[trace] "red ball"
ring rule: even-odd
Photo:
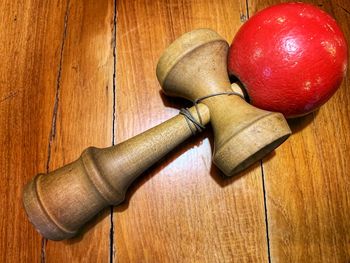
[[[315,6],[302,3],[286,3],[269,7],[259,12],[248,20],[240,29],[236,35],[231,45],[228,60],[228,67],[229,73],[235,75],[245,87],[252,104],[260,108],[283,113],[287,117],[295,117],[304,115],[316,109],[326,102],[335,92],[339,87],[347,69],[347,45],[344,35],[334,19],[329,15]]]

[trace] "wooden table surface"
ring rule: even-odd
[[[201,27],[212,28],[230,41],[244,21],[259,10],[279,0],[197,0],[193,1],[159,0],[155,1],[97,0],[28,0],[24,1],[2,0],[0,4],[0,168],[0,262],[333,262],[350,262],[350,73],[332,99],[318,111],[305,117],[289,121],[293,134],[287,142],[263,160],[234,178],[224,180],[211,161],[213,138],[211,129],[185,143],[145,173],[131,188],[124,204],[101,212],[75,239],[59,242],[47,241],[39,235],[28,221],[22,206],[21,196],[24,185],[37,173],[50,171],[76,159],[83,149],[91,145],[103,147],[118,143],[151,127],[177,114],[180,108],[190,104],[162,95],[155,74],[156,63],[164,49],[182,33]],[[350,2],[346,0],[316,0],[310,1],[336,17],[350,44]]]

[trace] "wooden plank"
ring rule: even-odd
[[[51,128],[51,122],[56,83],[56,76],[59,63],[66,1],[45,1],[29,0],[24,2],[16,1],[1,1],[0,28],[0,143],[0,160],[1,174],[0,195],[1,199],[0,212],[0,262],[39,262],[41,255],[41,238],[28,221],[21,203],[23,186],[37,173],[45,171],[48,152],[48,138]]]
[[[124,204],[115,209],[114,218],[115,260],[121,262],[267,262],[267,249],[262,184],[259,163],[239,176],[226,181],[211,163],[212,134],[209,127],[207,132],[184,144],[149,171],[131,187]],[[245,17],[245,1],[131,1],[122,0],[117,2],[118,19],[117,38],[117,126],[116,142],[120,142],[157,124],[178,113],[178,108],[188,104],[181,100],[171,99],[161,95],[160,88],[155,75],[156,64],[162,52],[174,39],[183,33],[201,27],[208,27],[217,31],[230,41]]]
[[[89,146],[106,147],[112,145],[113,123],[113,87],[114,59],[113,55],[114,45],[114,1],[96,1],[92,0],[82,1],[75,1],[71,0],[67,12],[65,43],[64,43],[57,104],[57,111],[55,111],[55,130],[52,135],[50,145],[50,171],[78,158],[84,148]],[[83,229],[81,234],[70,240],[59,242],[47,241],[45,258],[47,262],[108,262],[110,253],[109,237],[110,225],[110,210],[106,209]]]
[[[271,262],[348,262],[350,258],[350,171],[350,107],[350,97],[349,92],[350,84],[348,71],[348,76],[333,98],[317,112],[303,118],[290,121],[291,127],[294,133],[292,137],[276,151],[276,155],[264,160],[264,171],[267,199],[268,225],[269,233]],[[307,1],[317,5],[334,16],[342,27],[349,42],[350,36],[349,2],[345,0],[335,1]],[[252,14],[264,7],[279,1],[263,1],[255,0],[251,1],[250,10]]]

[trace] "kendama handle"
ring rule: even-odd
[[[48,174],[39,174],[25,187],[23,197],[24,206],[30,220],[44,237],[54,240],[60,240],[69,238],[75,235],[82,225],[89,220],[105,207],[111,205],[116,205],[122,202],[128,187],[140,174],[174,148],[193,134],[189,126],[193,124],[180,114],[141,134],[115,146],[103,149],[91,147],[85,150],[78,160]],[[204,104],[198,104],[198,111],[204,125],[210,121],[209,110]],[[193,107],[189,109],[195,119],[198,120],[197,110]]]

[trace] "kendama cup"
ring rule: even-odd
[[[194,101],[204,98],[201,102],[210,108],[211,123],[214,131],[215,145],[213,161],[225,175],[231,176],[241,171],[262,158],[277,147],[288,138],[291,132],[287,123],[282,114],[259,109],[249,104],[239,96],[231,95],[225,95],[210,96],[212,95],[226,93],[231,91],[227,70],[227,57],[229,45],[220,35],[210,29],[198,29],[185,34],[173,42],[160,58],[157,68],[157,76],[165,94],[172,96],[182,97]]]

